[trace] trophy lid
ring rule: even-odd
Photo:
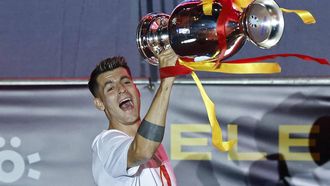
[[[277,4],[272,0],[256,0],[248,6],[245,12],[245,18],[243,19],[243,23],[245,26],[245,30],[247,34],[249,39],[256,45],[261,48],[267,49],[273,47],[278,43],[282,36],[284,28],[284,21],[282,12]]]

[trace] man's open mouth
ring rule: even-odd
[[[133,102],[131,98],[126,98],[122,100],[121,100],[119,104],[119,107],[124,111],[126,111],[134,108],[134,106]]]

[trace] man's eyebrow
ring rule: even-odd
[[[111,80],[109,80],[104,83],[104,87],[105,87],[109,84],[113,84],[113,81]]]
[[[125,75],[126,76],[122,76],[120,79],[120,80],[127,79],[131,80],[131,78],[130,77]]]
[[[114,82],[111,80],[109,80],[104,83],[104,87],[105,87],[109,84],[113,84]],[[130,77],[125,75],[126,76],[122,76],[120,79],[120,81],[126,79],[132,80],[131,79]]]

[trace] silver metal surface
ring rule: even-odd
[[[137,29],[136,36],[136,40],[139,51],[144,57],[147,61],[149,63],[153,65],[158,65],[158,60],[157,56],[163,51],[169,48],[169,42],[167,28],[168,23],[169,15],[161,13],[149,13],[141,19]]]
[[[179,4],[173,11],[170,16],[162,13],[150,13],[143,17],[138,26],[137,30],[136,39],[139,50],[149,64],[157,65],[158,61],[157,56],[164,50],[171,47],[177,55],[197,61],[208,59],[225,59],[230,57],[239,51],[245,42],[247,38],[259,47],[267,49],[277,44],[283,34],[284,24],[283,16],[281,11],[277,4],[272,0],[256,0],[241,12],[233,9],[233,14],[237,15],[237,18],[230,18],[225,26],[226,42],[227,49],[225,51],[223,56],[219,56],[222,49],[219,43],[219,39],[217,31],[219,15],[221,17],[222,5],[218,2],[213,2],[212,9],[212,15],[205,15],[203,12],[203,6],[200,1],[185,1]]]
[[[258,46],[258,47],[268,49],[274,46],[278,43],[282,36],[284,28],[284,21],[282,12],[277,4],[272,0],[256,0],[250,4],[244,12],[243,20],[244,28],[251,42]]]

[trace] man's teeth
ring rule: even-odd
[[[126,103],[128,103],[128,101],[131,105],[132,103],[132,102],[131,98],[127,98],[123,100],[122,100],[119,105],[121,107]]]
[[[127,98],[123,100],[119,103],[127,102],[125,101],[130,101],[130,98]]]

